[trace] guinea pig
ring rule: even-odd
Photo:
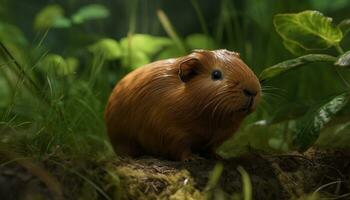
[[[163,60],[154,62],[141,67],[126,75],[114,88],[106,105],[105,118],[108,135],[116,153],[120,155],[134,157],[144,155],[152,155],[173,160],[186,161],[193,159],[193,153],[197,153],[211,157],[217,158],[216,149],[236,132],[244,118],[254,110],[261,97],[261,87],[257,77],[252,71],[240,58],[238,53],[222,49],[213,51],[201,50],[196,50],[184,57]]]

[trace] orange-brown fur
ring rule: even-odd
[[[237,53],[224,50],[209,51],[198,50],[189,55],[174,59],[163,60],[151,63],[137,69],[125,76],[115,87],[106,106],[105,117],[109,137],[116,152],[121,155],[136,156],[147,154],[165,157],[175,160],[187,160],[192,158],[192,152],[202,152],[215,153],[215,149],[226,140],[231,137],[238,128],[245,116],[254,110],[256,105],[260,98],[261,89],[258,79],[239,57]],[[249,98],[244,94],[243,89],[249,90],[257,93],[252,106],[245,110]],[[218,69],[222,71],[223,76],[222,80],[212,80],[211,75],[213,69]]]

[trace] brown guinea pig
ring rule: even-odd
[[[151,63],[141,67],[126,75],[115,87],[106,106],[105,117],[108,134],[116,153],[120,155],[137,156],[148,154],[182,161],[191,160],[193,152],[212,157],[218,156],[215,152],[216,148],[233,135],[239,127],[243,119],[254,110],[261,95],[261,86],[256,76],[246,64],[239,58],[239,54],[226,50],[207,51],[203,50],[196,50],[189,55],[180,58],[163,60]]]

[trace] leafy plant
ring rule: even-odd
[[[294,136],[293,143],[298,150],[303,151],[307,150],[317,139],[322,129],[337,113],[343,109],[348,102],[350,94],[350,86],[348,82],[339,71],[348,67],[350,62],[349,50],[345,54],[340,44],[348,30],[344,21],[337,26],[332,25],[332,19],[317,11],[303,11],[303,12],[292,14],[277,14],[274,18],[274,23],[277,33],[282,37],[284,45],[291,53],[302,56],[279,63],[262,71],[259,77],[261,82],[265,82],[288,71],[304,66],[311,63],[320,62],[329,64],[337,72],[339,79],[343,82],[346,89],[342,93],[332,97],[331,99],[325,102],[317,104],[308,110],[306,115],[296,119],[296,126],[294,132]],[[327,49],[334,47],[338,52],[337,56],[328,54]],[[312,54],[315,50],[320,51],[321,49],[323,54]]]
[[[50,28],[68,28],[75,24],[81,24],[86,22],[90,20],[102,19],[107,17],[110,15],[109,11],[105,6],[98,4],[92,4],[84,6],[80,8],[69,18],[64,16],[64,10],[61,5],[56,4],[52,4],[54,5],[49,5],[43,8],[35,17],[34,26],[36,30],[46,30]]]

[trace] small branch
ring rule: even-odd
[[[335,47],[338,52],[338,53],[343,54],[344,54],[344,51],[340,45],[341,44],[337,44],[336,46],[335,44]]]

